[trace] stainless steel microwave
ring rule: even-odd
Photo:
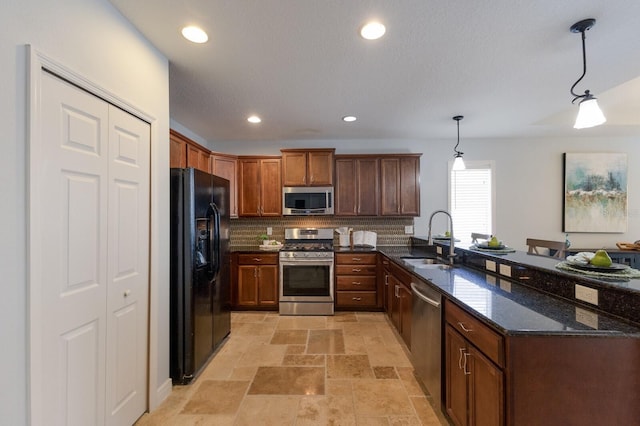
[[[283,187],[283,215],[287,216],[304,215],[334,215],[333,187]]]

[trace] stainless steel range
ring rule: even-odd
[[[333,229],[323,228],[286,228],[285,233],[285,242],[279,254],[280,273],[279,298],[279,314],[284,315],[334,315],[334,278]]]

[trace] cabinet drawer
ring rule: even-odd
[[[376,265],[377,261],[376,254],[372,254],[370,253],[366,254],[350,253],[335,253],[335,261],[337,265]]]
[[[341,291],[336,292],[336,305],[339,307],[344,307],[348,306],[355,307],[366,307],[375,308],[377,305],[376,293],[374,292]]]
[[[456,330],[484,353],[487,357],[500,366],[504,367],[504,346],[503,337],[494,331],[477,319],[456,305],[446,300],[445,303],[445,317],[447,322]]]
[[[375,265],[338,265],[335,267],[337,276],[342,275],[376,275],[377,269]]]
[[[339,290],[367,291],[376,291],[376,276],[363,276],[354,275],[350,276],[336,276],[336,289]]]
[[[260,265],[264,264],[273,265],[278,265],[278,254],[273,253],[271,254],[238,254],[238,264],[251,265]]]

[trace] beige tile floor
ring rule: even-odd
[[[437,425],[441,423],[415,379],[406,350],[383,313],[338,313],[334,316],[280,316],[276,313],[252,312],[233,312],[230,337],[194,382],[187,386],[177,386],[165,402],[151,414],[145,414],[135,425],[217,425],[297,425]]]

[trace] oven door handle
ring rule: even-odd
[[[333,259],[301,258],[302,259],[297,259],[293,261],[289,260],[280,260],[280,265],[285,266],[294,266],[304,264],[327,265],[333,265],[334,262]]]

